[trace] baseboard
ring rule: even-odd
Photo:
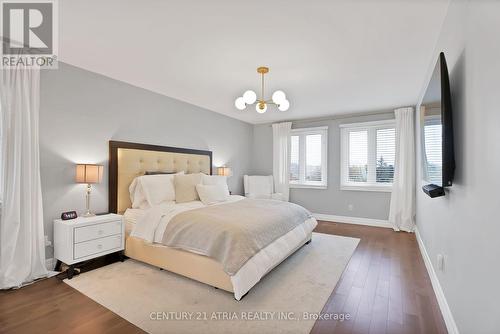
[[[345,223],[371,226],[388,228],[392,228],[391,224],[386,220],[381,220],[368,218],[354,217],[341,216],[324,214],[314,213],[314,217],[319,220],[329,221],[334,222],[341,223]]]
[[[435,294],[442,314],[448,331],[451,334],[458,334],[459,332],[457,326],[450,309],[441,286],[433,266],[430,258],[427,252],[424,244],[421,238],[417,227],[415,233],[418,245],[431,281],[432,286]]]

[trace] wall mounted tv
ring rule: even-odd
[[[439,58],[436,64],[430,81],[427,87],[425,94],[421,103],[422,135],[422,148],[423,174],[424,178],[429,184],[423,187],[424,192],[433,197],[443,196],[445,193],[443,188],[452,186],[455,170],[454,147],[452,111],[450,85],[447,65],[444,53],[440,53]]]

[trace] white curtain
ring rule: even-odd
[[[401,231],[413,232],[415,225],[415,153],[414,116],[413,107],[395,109],[396,129],[396,149],[394,177],[389,216],[389,221],[392,225],[395,231],[403,230]]]
[[[44,277],[48,274],[45,264],[45,253],[39,155],[39,88],[40,83],[39,70],[20,66],[13,69],[4,69],[0,71],[0,95],[2,123],[0,183],[1,188],[2,210],[0,218],[0,289],[19,287],[38,278]]]
[[[291,122],[286,122],[282,123],[277,123],[272,125],[273,131],[273,174],[276,194],[281,192],[283,201],[289,201],[289,164],[290,146]]]

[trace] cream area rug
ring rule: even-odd
[[[315,322],[314,317],[319,314],[338,281],[360,239],[313,233],[312,242],[297,251],[267,275],[240,301],[236,301],[232,294],[131,259],[113,264],[82,274],[64,282],[149,333],[309,333]]]

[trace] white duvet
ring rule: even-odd
[[[294,229],[276,240],[251,258],[235,275],[231,276],[235,298],[239,300],[268,272],[296,250],[305,240],[316,226],[317,222],[314,218],[310,218],[305,223],[298,226]],[[161,243],[165,229],[171,219],[176,215],[182,212],[207,206],[200,201],[194,201],[185,203],[177,204],[174,202],[159,204],[143,211],[139,214],[128,210],[125,214],[125,219],[136,220],[130,236],[140,238],[150,243]],[[236,201],[242,200],[244,197],[236,195],[231,195],[228,201],[212,205],[222,205]]]

